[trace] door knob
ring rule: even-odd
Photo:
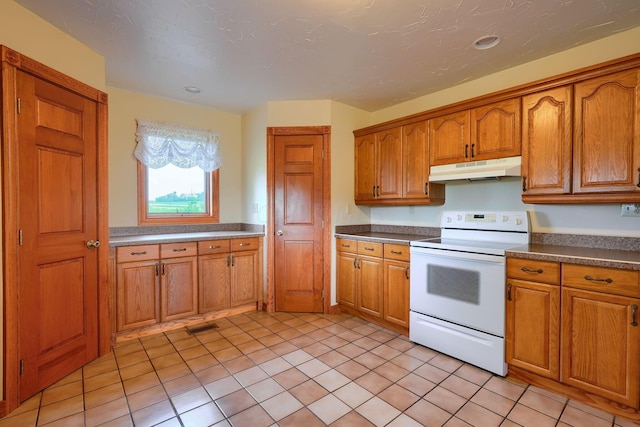
[[[86,242],[87,249],[88,248],[98,248],[100,245],[100,241],[95,240],[90,240]]]
[[[283,235],[283,231],[281,230],[277,230],[276,233],[278,236],[282,236]]]

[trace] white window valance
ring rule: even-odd
[[[135,157],[146,166],[155,169],[171,164],[181,168],[191,168],[197,166],[206,172],[211,172],[221,167],[220,151],[218,146],[219,140],[219,134],[213,131],[193,128],[175,124],[169,124],[148,120],[136,119],[137,123],[136,139],[137,143],[134,153]]]

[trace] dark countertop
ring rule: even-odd
[[[635,251],[568,246],[543,244],[533,244],[520,246],[506,251],[507,257],[511,257],[568,263],[634,270],[640,270],[640,251]]]
[[[238,231],[213,231],[211,232],[199,232],[181,233],[159,234],[136,235],[124,236],[115,236],[110,238],[109,243],[111,247],[137,245],[184,242],[210,240],[217,240],[233,238],[260,237],[264,236],[264,232]]]
[[[409,245],[410,241],[431,238],[437,238],[437,235],[430,236],[411,234],[390,233],[384,232],[361,232],[359,233],[336,233],[334,237],[348,239],[368,241],[384,243],[389,243],[405,245]]]
[[[519,246],[506,251],[508,257],[520,258],[598,266],[610,268],[617,268],[640,271],[640,251],[630,250],[595,248],[577,246],[539,243],[531,243],[531,244]],[[367,231],[369,232],[343,233],[335,233],[337,238],[409,245],[409,241],[440,237],[436,235],[426,235],[377,232]]]

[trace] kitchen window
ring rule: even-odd
[[[136,137],[137,143],[134,154],[138,161],[138,216],[140,225],[214,223],[219,221],[219,168],[221,163],[218,147],[219,135],[213,131],[190,128],[183,126],[138,119]]]

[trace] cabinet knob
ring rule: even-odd
[[[284,230],[277,230],[276,233],[277,236],[282,236],[284,234],[283,231]]]

